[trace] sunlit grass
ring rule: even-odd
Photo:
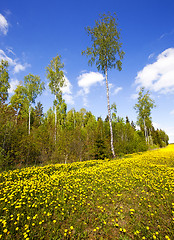
[[[172,239],[174,226],[174,145],[171,145],[164,149],[156,150],[143,153],[129,155],[125,158],[110,161],[109,159],[95,161],[79,162],[63,165],[48,165],[44,167],[34,167],[0,173],[0,238],[5,239],[101,239]]]

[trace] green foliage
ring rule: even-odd
[[[99,20],[95,22],[95,26],[92,28],[88,26],[86,29],[89,37],[90,35],[91,37],[91,41],[93,42],[92,47],[86,49],[88,50],[82,51],[82,54],[86,54],[86,55],[91,57],[88,64],[92,65],[95,61],[97,69],[100,70],[105,73],[106,71],[106,67],[109,69],[118,67],[116,68],[120,71],[122,68],[122,64],[121,60],[123,59],[124,53],[121,49],[122,44],[120,41],[120,33],[118,29],[118,25],[116,21],[116,15],[115,13],[113,17],[110,13],[108,15],[102,14],[104,15],[100,15],[100,19]]]
[[[122,68],[122,64],[121,60],[123,59],[124,53],[121,49],[122,45],[120,41],[120,33],[118,30],[118,25],[116,21],[116,15],[115,13],[113,17],[110,13],[108,15],[102,14],[104,15],[101,15],[99,20],[95,22],[95,24],[94,28],[92,28],[88,26],[86,30],[87,30],[88,35],[91,36],[91,40],[93,43],[91,48],[88,47],[86,51],[82,51],[82,55],[85,54],[90,57],[90,59],[88,63],[92,65],[95,61],[96,66],[99,71],[101,70],[105,75],[107,94],[107,101],[108,113],[110,128],[110,133],[111,149],[113,156],[114,157],[115,157],[115,153],[113,143],[113,137],[112,124],[110,106],[109,94],[108,77],[108,69],[117,68],[120,72]]]
[[[156,132],[153,126],[152,128],[152,132],[153,144],[159,146],[159,147],[163,147],[167,145],[168,145],[169,138],[167,134],[164,132],[166,131],[164,131],[160,129],[161,130],[157,129]]]
[[[49,87],[51,91],[56,97],[57,100],[59,100],[59,103],[62,99],[62,95],[61,88],[65,85],[65,81],[64,74],[62,70],[64,68],[64,64],[62,63],[61,62],[61,56],[57,55],[57,56],[53,58],[48,66],[47,68],[46,66],[47,79],[49,79]],[[57,105],[55,102],[54,105]]]
[[[117,113],[117,108],[115,103],[114,102],[111,106],[111,110],[113,110],[112,117],[112,121],[116,121],[117,119],[116,115]]]
[[[15,138],[14,129],[15,131],[15,112],[13,108],[12,107],[5,104],[1,105],[0,106],[0,169],[5,169],[6,167],[11,168],[9,167],[13,167],[14,163],[13,162],[14,158],[14,154],[15,150],[13,145],[13,141]]]
[[[24,77],[24,84],[26,95],[30,105],[33,103],[35,103],[35,98],[36,100],[37,96],[41,94],[45,87],[44,86],[44,82],[41,82],[41,80],[39,76],[31,74],[28,74],[28,75]]]
[[[8,97],[8,90],[10,87],[9,80],[8,67],[9,65],[7,61],[3,60],[1,60],[0,65],[0,104],[6,101]]]
[[[145,91],[144,87],[142,88],[141,88],[139,92],[138,102],[139,103],[135,104],[134,108],[138,114],[138,119],[137,123],[143,131],[145,127],[145,125],[148,130],[150,129],[152,125],[151,116],[151,111],[155,106],[154,101],[150,96],[150,94],[148,90],[145,94],[144,90]]]
[[[129,121],[128,117],[125,119],[116,115],[117,111],[116,104],[112,104],[111,110],[113,110],[112,117],[112,122],[110,122],[108,114],[104,122],[100,116],[96,121],[95,115],[83,108],[78,111],[72,109],[67,112],[67,105],[62,97],[61,89],[64,85],[65,78],[62,70],[61,58],[58,56],[51,61],[51,63],[47,69],[47,76],[50,81],[50,87],[52,92],[56,97],[54,104],[55,113],[51,107],[44,115],[42,103],[38,102],[36,106],[31,105],[35,103],[37,96],[41,94],[44,89],[44,84],[41,82],[40,77],[30,74],[24,77],[24,84],[20,83],[16,88],[9,104],[5,104],[7,95],[3,96],[0,106],[0,170],[6,170],[16,168],[20,168],[31,165],[44,165],[48,163],[69,163],[94,159],[100,159],[111,158],[113,153],[110,147],[110,143],[111,135],[110,126],[113,125],[113,145],[116,151],[117,157],[127,154],[147,150],[148,146],[144,136],[143,131],[137,131],[134,123]],[[151,109],[154,103],[149,96],[149,93],[143,95],[143,88],[140,93],[139,102],[136,106],[139,111],[151,121],[150,114]],[[167,145],[169,139],[166,133],[162,130],[155,130],[151,124],[149,128],[151,142],[157,146],[163,147]],[[8,80],[8,69],[4,70],[6,78]],[[8,82],[6,80],[6,89],[8,92]],[[5,63],[6,69],[9,64]]]
[[[32,112],[33,122],[32,124],[36,127],[39,127],[43,122],[44,117],[43,108],[42,104],[41,104],[39,101],[35,107]]]
[[[17,116],[20,116],[26,118],[27,114],[28,115],[29,101],[27,97],[27,92],[26,88],[22,85],[18,85],[14,91],[14,93],[10,99],[11,106],[16,110],[17,114]]]

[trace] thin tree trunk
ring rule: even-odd
[[[148,135],[146,126],[145,122],[145,118],[143,119],[144,123],[144,129],[146,142],[148,142]]]
[[[30,109],[30,105],[29,108],[29,136],[30,134],[30,118],[31,114]]]
[[[110,108],[109,93],[108,81],[107,70],[107,65],[105,68],[105,78],[106,82],[107,96],[107,101],[108,111],[109,123],[110,127],[111,141],[111,149],[113,156],[114,157],[115,157],[115,153],[113,143],[113,132],[112,128],[111,113]]]
[[[56,105],[55,106],[55,144],[56,142],[56,137],[57,133],[56,135],[57,131],[57,118]],[[55,96],[55,101],[56,99],[56,94]]]

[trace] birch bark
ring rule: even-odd
[[[107,96],[107,103],[108,111],[109,123],[110,127],[111,141],[110,139],[111,143],[111,149],[113,156],[114,157],[115,157],[115,153],[113,143],[113,133],[112,126],[111,113],[110,106],[109,93],[108,78],[107,69],[107,65],[105,68],[105,78],[106,82]]]

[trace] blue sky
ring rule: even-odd
[[[62,56],[62,61],[65,65],[64,69],[67,85],[63,90],[63,95],[68,106],[69,111],[72,107],[78,110],[83,107],[92,112],[97,117],[101,115],[103,119],[107,116],[106,91],[104,77],[101,73],[98,73],[95,65],[92,67],[88,66],[88,61],[87,57],[81,55],[81,51],[86,49],[87,46],[91,46],[91,41],[86,32],[85,27],[90,26],[92,27],[101,14],[109,12],[118,14],[118,24],[121,31],[121,40],[123,44],[122,48],[125,52],[123,63],[123,70],[120,72],[113,68],[108,74],[110,86],[110,97],[111,103],[115,102],[117,106],[118,115],[124,118],[128,116],[130,120],[136,121],[137,114],[133,108],[137,100],[138,87],[145,86],[146,90],[150,90],[152,98],[155,100],[156,107],[152,112],[153,125],[166,131],[170,138],[170,142],[174,142],[174,27],[174,13],[173,15],[174,4],[174,0],[148,0],[144,1],[137,0],[133,1],[125,0],[121,1],[113,0],[73,1],[67,0],[61,1],[57,0],[43,1],[38,0],[22,1],[5,0],[0,3],[0,59],[4,58],[10,62],[10,78],[11,88],[9,92],[11,97],[16,85],[23,80],[24,76],[30,73],[40,76],[47,86],[48,82],[46,78],[45,69],[53,58],[58,54]],[[53,104],[53,97],[47,87],[45,92],[37,100],[43,104],[45,113]]]

